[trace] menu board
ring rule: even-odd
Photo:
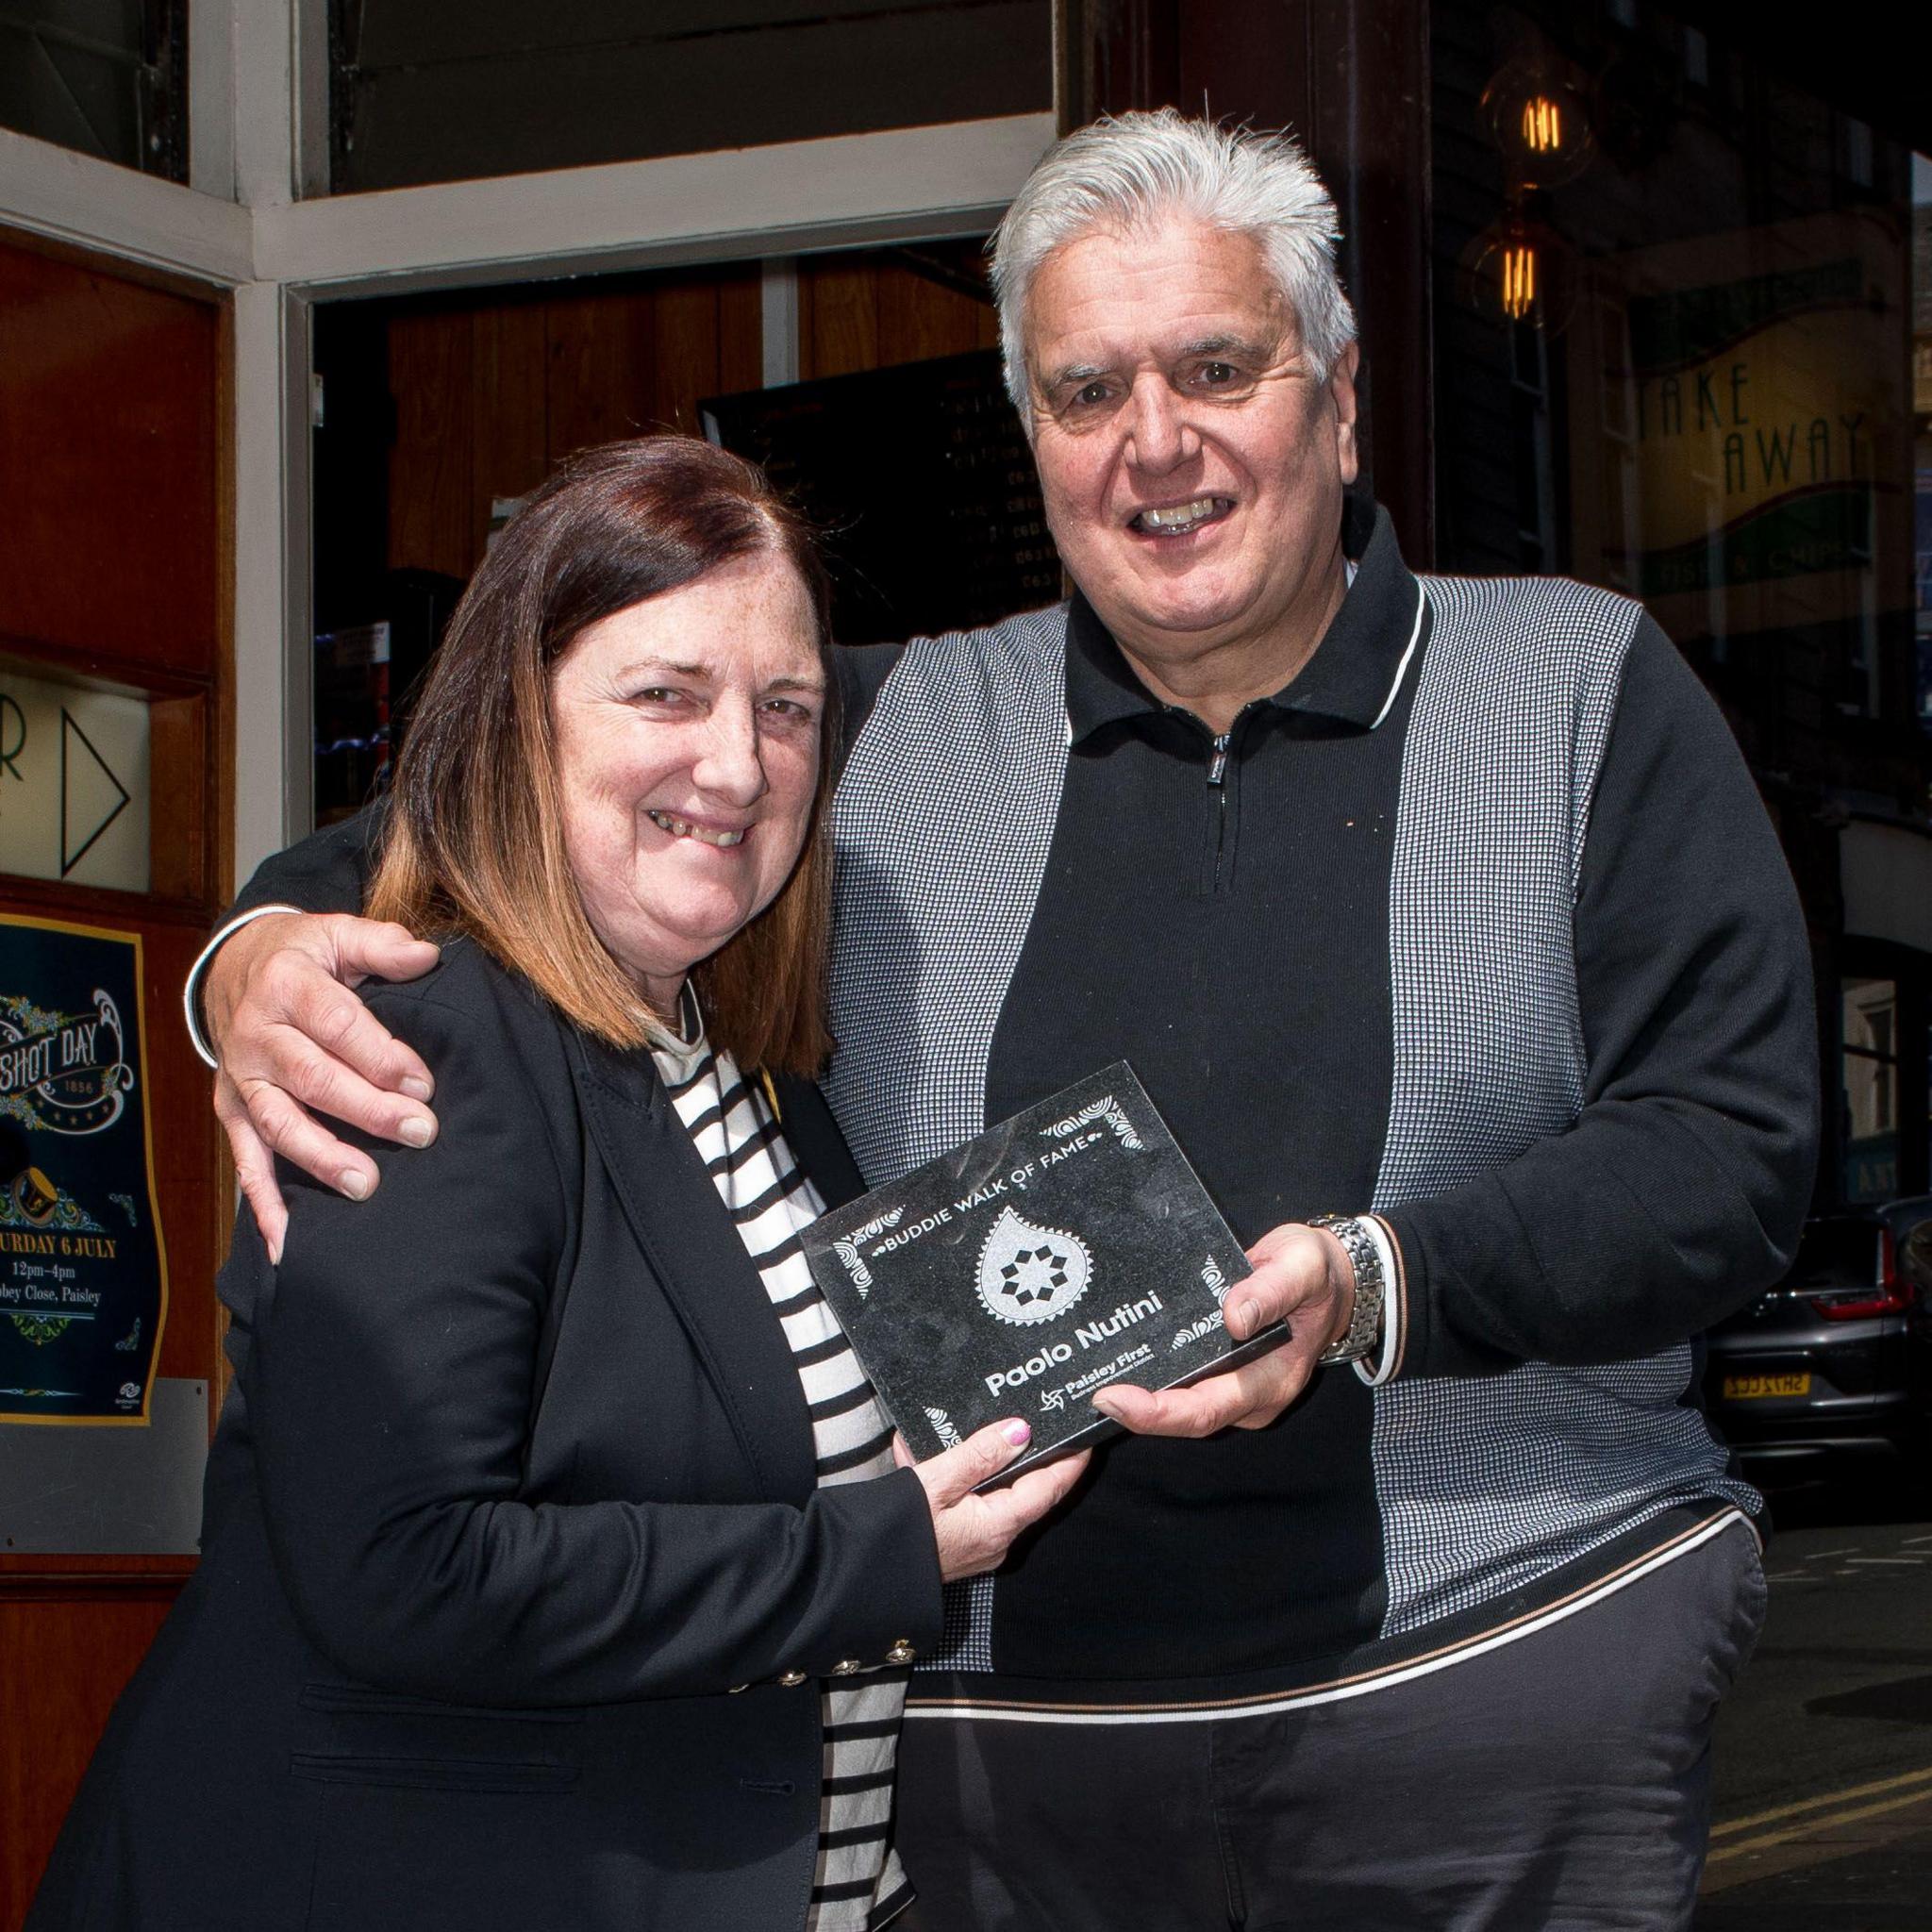
[[[877,642],[984,625],[1013,612],[1053,603],[1062,594],[1059,563],[1045,520],[1031,454],[1002,382],[999,356],[984,351],[710,400],[700,407],[710,440],[763,465],[775,483],[800,504],[824,539],[833,582],[833,633],[843,643]]]

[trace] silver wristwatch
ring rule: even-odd
[[[1357,1362],[1375,1349],[1383,1313],[1386,1285],[1379,1248],[1359,1217],[1323,1213],[1307,1217],[1306,1225],[1329,1230],[1345,1249],[1352,1265],[1357,1285],[1348,1334],[1324,1350],[1317,1360],[1322,1366]]]

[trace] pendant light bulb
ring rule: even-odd
[[[1561,102],[1545,93],[1535,93],[1523,103],[1521,125],[1522,145],[1525,152],[1536,156],[1555,155],[1562,151],[1564,143],[1563,114]]]
[[[1486,87],[1480,105],[1493,142],[1504,158],[1507,185],[1513,190],[1555,188],[1577,177],[1593,158],[1595,144],[1584,81],[1556,57],[1541,52],[1517,56],[1501,69]]]
[[[1577,270],[1574,249],[1556,229],[1514,208],[1474,238],[1458,262],[1458,295],[1465,305],[1499,325],[1529,326],[1551,336],[1560,331],[1572,317],[1576,300]]]
[[[1514,323],[1524,321],[1534,313],[1537,298],[1537,254],[1534,245],[1521,239],[1511,239],[1505,243],[1499,256],[1499,294],[1504,314]]]

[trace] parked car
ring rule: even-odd
[[[1819,1216],[1807,1223],[1792,1267],[1778,1285],[1707,1335],[1706,1403],[1714,1424],[1748,1463],[1848,1455],[1920,1455],[1932,1429],[1932,1194]]]

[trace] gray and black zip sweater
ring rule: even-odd
[[[1114,1441],[1071,1503],[992,1578],[954,1591],[946,1651],[916,1685],[910,1715],[1224,1714],[1369,1687],[1568,1613],[1759,1507],[1697,1409],[1693,1337],[1777,1276],[1809,1200],[1817,1125],[1813,992],[1804,921],[1774,833],[1727,727],[1668,639],[1628,600],[1562,580],[1422,578],[1406,569],[1386,515],[1355,502],[1343,528],[1355,580],[1316,653],[1284,691],[1247,706],[1224,738],[1148,694],[1084,599],[969,634],[841,652],[850,747],[838,796],[833,1103],[867,1179],[876,1186],[1116,1058],[1129,1059],[1242,1241],[1319,1210],[1380,1213],[1400,1250],[1385,1380],[1330,1370],[1272,1427],[1199,1441]],[[367,831],[354,821],[267,862],[238,905],[354,906]]]

